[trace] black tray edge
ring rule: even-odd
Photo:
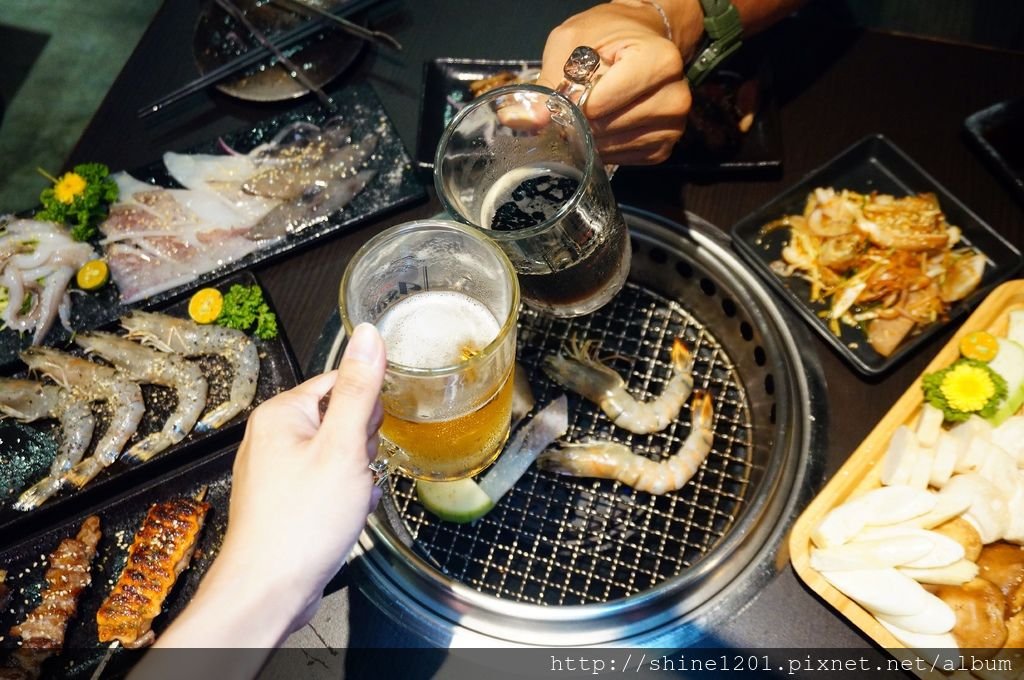
[[[887,374],[910,357],[938,329],[958,322],[998,285],[1013,276],[1024,263],[1020,250],[994,229],[887,137],[880,133],[873,133],[850,145],[820,165],[805,174],[769,201],[735,223],[730,230],[734,249],[776,293],[784,297],[797,314],[809,324],[834,352],[865,378],[879,378]],[[762,213],[768,212],[784,202],[803,185],[827,170],[837,161],[861,151],[880,145],[929,181],[944,203],[951,203],[976,222],[1007,251],[1007,259],[1011,260],[1004,270],[979,287],[969,296],[955,305],[946,321],[905,341],[898,350],[875,366],[868,365],[847,348],[814,314],[810,308],[782,283],[781,279],[772,273],[738,232],[754,221],[760,222]]]

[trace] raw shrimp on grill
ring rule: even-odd
[[[570,344],[568,356],[558,354],[545,358],[543,369],[549,377],[568,389],[580,394],[600,407],[615,425],[637,434],[647,434],[663,430],[675,420],[693,388],[693,357],[680,338],[673,339],[671,353],[672,375],[659,396],[647,402],[638,401],[627,392],[625,380],[612,369],[594,358],[590,342],[578,343],[574,341]]]
[[[94,332],[79,334],[75,338],[75,342],[89,353],[95,353],[107,360],[136,382],[157,384],[173,388],[177,401],[174,411],[170,414],[160,431],[149,435],[126,451],[123,458],[130,461],[143,462],[172,445],[181,441],[194,427],[206,405],[208,386],[200,368],[177,355],[160,352],[111,333]]]
[[[713,442],[713,412],[710,394],[695,395],[691,409],[691,430],[683,444],[675,453],[666,459],[658,461],[636,454],[623,444],[611,441],[564,444],[557,450],[544,452],[537,460],[538,466],[542,469],[573,476],[613,479],[639,490],[658,495],[680,489],[691,479],[710,452]]]
[[[10,417],[23,422],[28,422],[54,417],[60,422],[62,434],[60,444],[47,476],[22,493],[14,505],[15,510],[32,510],[63,487],[68,470],[81,460],[92,438],[95,422],[88,400],[78,398],[71,392],[61,387],[28,380],[0,378],[0,417]]]
[[[145,345],[166,353],[176,353],[184,356],[209,355],[219,355],[225,358],[230,366],[232,375],[228,400],[216,406],[203,416],[197,427],[200,432],[218,428],[250,405],[255,398],[260,364],[256,343],[241,331],[214,325],[204,326],[188,320],[156,313],[136,311],[121,319],[130,339],[139,340]]]
[[[117,459],[128,441],[137,430],[145,409],[142,393],[137,384],[115,369],[51,349],[34,347],[26,350],[20,356],[32,371],[47,375],[59,385],[84,401],[105,401],[110,406],[112,413],[109,425],[98,441],[93,454],[74,465],[66,474],[66,479],[80,488]],[[42,503],[49,496],[43,496],[37,503]]]

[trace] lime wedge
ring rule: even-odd
[[[417,497],[425,508],[443,520],[455,523],[468,523],[481,517],[493,508],[494,502],[472,478],[448,482],[433,482],[418,480],[416,484]]]

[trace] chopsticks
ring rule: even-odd
[[[225,78],[256,65],[271,55],[271,50],[262,44],[253,47],[238,57],[202,75],[179,88],[141,108],[137,112],[138,118],[144,118]],[[321,17],[304,23],[279,35],[269,36],[270,42],[280,51],[309,38],[329,27],[331,22]],[[352,0],[329,12],[333,15],[344,18],[357,13],[379,2],[379,0]]]
[[[337,26],[341,30],[361,38],[398,51],[403,49],[401,44],[392,36],[382,31],[369,29],[349,20],[336,16],[310,3],[306,0],[269,0],[270,4],[294,11],[296,7],[301,12],[321,17]]]
[[[241,9],[236,6],[229,0],[214,0],[216,4],[242,25],[259,43],[270,51],[277,59],[279,63],[284,65],[289,71],[291,76],[302,86],[315,93],[321,104],[328,108],[334,108],[334,102],[326,95],[322,89],[310,80],[301,67],[295,64],[261,31],[252,23]]]

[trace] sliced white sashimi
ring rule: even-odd
[[[976,415],[948,430],[948,435],[954,439],[958,453],[957,461],[953,472],[960,473],[971,472],[979,466],[987,449],[987,445],[991,440],[991,435],[994,428],[990,423]]]
[[[934,450],[919,447],[917,451],[917,458],[908,481],[908,485],[914,488],[924,490],[928,488],[930,480],[932,468],[934,464]]]
[[[989,441],[986,446],[985,453],[977,472],[1000,490],[1004,497],[1008,500],[1013,496],[1017,486],[1017,465],[1016,460],[997,445]]]
[[[894,539],[873,540],[852,542],[826,548],[812,548],[810,555],[810,566],[818,571],[833,571],[891,567],[910,563],[925,556],[933,547],[932,542],[924,537],[898,537]]]
[[[861,541],[881,542],[888,541],[923,541],[929,543],[929,550],[913,560],[905,562],[903,566],[922,568],[942,567],[963,559],[965,554],[963,546],[952,538],[937,532],[902,525],[894,526],[867,528],[855,536],[849,546]]]
[[[971,498],[971,504],[963,514],[963,518],[974,526],[978,532],[983,543],[987,544],[995,541],[1002,537],[1009,525],[1007,500],[995,485],[977,473],[955,474],[942,490],[952,493],[962,493]]]
[[[1016,415],[1008,418],[992,431],[992,442],[999,446],[1014,457],[1019,467],[1024,467],[1024,415]]]
[[[897,524],[925,514],[933,510],[937,502],[936,494],[925,489],[904,485],[881,487],[870,491],[857,499],[865,505],[867,514],[865,524],[869,526],[881,526]]]
[[[953,474],[958,455],[956,441],[944,432],[939,438],[935,448],[930,472],[929,481],[932,486],[941,489]]]
[[[892,624],[882,619],[878,619],[879,623],[903,644],[912,649],[933,651],[939,649],[959,650],[959,646],[951,633],[946,633],[935,635],[916,633]],[[959,659],[951,653],[947,659],[954,663],[959,663]]]
[[[944,488],[939,493],[935,494],[936,503],[931,511],[901,523],[902,526],[909,526],[924,529],[931,529],[961,515],[970,505],[972,497],[961,490],[954,489],[951,493]]]
[[[923,446],[928,448],[935,447],[940,436],[943,431],[942,427],[944,420],[944,415],[942,411],[928,403],[926,401],[922,408],[921,415],[916,428],[916,434],[918,442]]]
[[[845,543],[865,526],[866,518],[865,507],[855,499],[831,509],[811,532],[811,541],[820,548],[841,545]]]
[[[919,446],[916,435],[909,427],[904,425],[897,428],[890,439],[889,444],[883,459],[880,474],[882,484],[887,486],[904,485],[909,483],[912,474],[918,458],[917,453]]]
[[[212,182],[216,183],[229,182],[241,184],[257,172],[257,166],[248,155],[202,154],[187,154],[167,152],[163,156],[163,162],[170,175],[182,186],[188,189],[202,189]]]
[[[1009,518],[1008,525],[1003,535],[1004,540],[1024,546],[1024,471],[1018,470],[1017,474],[1015,491],[1009,500],[1007,505]]]
[[[936,506],[936,494],[922,489],[916,489],[906,485],[879,487],[846,502],[830,510],[811,534],[811,538],[815,545],[821,548],[844,544],[866,526],[881,526],[895,524],[926,514]]]
[[[909,577],[891,568],[820,572],[824,578],[838,590],[871,612],[897,616],[911,616],[919,613],[927,607],[930,594],[918,583]]]
[[[956,615],[953,609],[942,600],[929,593],[924,609],[916,614],[903,616],[876,614],[877,619],[912,633],[926,635],[940,635],[951,632],[956,623]]]
[[[976,563],[965,559],[961,559],[951,564],[940,567],[921,568],[901,566],[897,567],[900,572],[921,583],[937,585],[961,585],[974,579],[980,571]]]

